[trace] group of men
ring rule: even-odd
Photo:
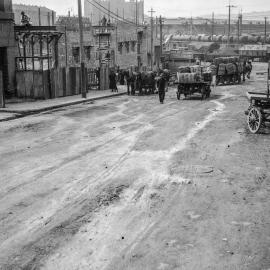
[[[163,104],[164,102],[166,90],[168,90],[168,84],[170,79],[170,75],[169,71],[165,70],[165,71],[162,70],[158,72],[134,72],[130,70],[119,70],[118,69],[116,73],[113,69],[109,74],[110,83],[110,87],[111,91],[117,91],[117,81],[121,85],[127,85],[127,91],[128,95],[135,95],[137,91],[139,95],[146,95],[155,94],[157,90],[159,95],[160,103]]]

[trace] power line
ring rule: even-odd
[[[123,20],[120,16],[116,17],[118,16],[113,16],[111,15],[112,18],[119,22],[122,22],[127,24],[134,25],[134,23],[130,22],[131,21]],[[93,6],[102,13],[102,14],[107,15],[107,12],[98,7],[94,4],[90,2],[87,0],[87,2]],[[104,8],[105,10],[107,9],[105,8]],[[122,19],[119,19],[120,18]]]
[[[87,2],[93,6],[98,10],[105,15],[107,15],[107,12],[106,12],[95,5],[87,0]],[[112,18],[120,22],[121,22],[129,24],[133,25],[135,24],[128,21],[122,20],[121,20],[113,16],[111,16]]]
[[[87,0],[88,4],[89,3],[103,13],[104,14],[108,14],[106,13],[110,12],[112,18],[119,21],[128,23],[132,25],[136,25],[136,24],[126,19],[125,19],[117,14],[111,11],[105,7],[94,0],[91,0],[95,3],[90,2],[92,1]],[[100,8],[104,9],[105,10],[101,10]],[[98,5],[99,7],[95,6]]]
[[[96,1],[94,0],[92,0],[93,2],[99,6],[112,14],[118,18],[122,18],[121,19],[126,21],[127,22],[134,24],[133,22],[123,18],[114,12],[110,11],[110,9],[108,9]],[[87,0],[88,2],[90,1],[88,0]]]

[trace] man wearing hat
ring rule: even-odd
[[[161,104],[165,103],[164,102],[165,96],[166,80],[166,75],[162,72],[161,71],[158,85],[159,99]]]

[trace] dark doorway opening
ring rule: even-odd
[[[4,47],[0,47],[0,69],[2,72],[2,77],[4,93],[5,97],[9,98],[8,92],[9,94],[8,89],[9,83],[8,68],[7,53],[7,49]]]

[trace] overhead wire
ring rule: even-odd
[[[137,26],[136,23],[134,23],[126,19],[125,19],[122,17],[111,11],[102,5],[93,0],[92,1],[96,3],[98,6],[97,6],[89,0],[86,1],[97,9],[104,14],[110,14],[112,18],[120,22],[122,22],[132,25]],[[104,10],[100,9],[103,8]],[[98,7],[99,5],[101,7]]]
[[[135,25],[135,24],[129,21],[123,20],[124,19],[119,19],[119,17],[114,17],[116,16],[111,15],[112,18],[120,22],[126,23],[131,25]],[[98,10],[104,14],[107,14],[107,12],[98,7],[94,4],[92,3],[88,0],[86,1],[93,6]],[[104,9],[106,9],[105,7]]]
[[[92,0],[93,2],[99,6],[104,9],[110,14],[112,14],[118,18],[119,18],[125,21],[133,24],[136,25],[134,22],[128,20],[123,17],[120,16],[114,12],[109,9],[108,9],[99,3],[95,0]]]

